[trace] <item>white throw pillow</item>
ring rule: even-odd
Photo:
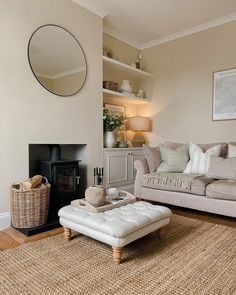
[[[236,146],[235,146],[231,144],[229,144],[228,147],[228,156],[229,158],[236,157]]]
[[[208,171],[210,161],[210,157],[211,155],[216,156],[220,156],[221,150],[221,149],[220,145],[215,146],[211,148],[210,148],[204,152],[203,149],[196,144],[191,142],[189,148],[190,159],[183,173],[187,173],[204,174]]]

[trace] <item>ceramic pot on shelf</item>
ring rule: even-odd
[[[116,141],[114,136],[113,131],[106,131],[104,135],[104,147],[108,148],[112,148],[116,145]]]
[[[125,93],[132,93],[132,86],[130,81],[128,80],[123,80],[120,86],[120,92]]]

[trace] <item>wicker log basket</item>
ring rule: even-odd
[[[18,228],[31,228],[39,226],[45,224],[47,220],[48,214],[50,193],[50,189],[51,185],[49,184],[47,178],[43,177],[45,183],[43,183],[39,186],[33,189],[25,190],[23,189],[22,184],[18,184],[16,189],[16,182],[10,188],[10,196],[11,218],[11,222],[13,227]]]

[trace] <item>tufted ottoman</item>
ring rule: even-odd
[[[64,228],[65,239],[69,240],[71,236],[71,229],[79,233],[83,234],[112,246],[114,260],[116,264],[120,264],[122,256],[123,246],[124,246],[154,231],[158,230],[159,238],[163,237],[166,230],[166,226],[170,221],[171,212],[168,208],[151,204],[143,201],[140,201],[135,203],[130,204],[101,213],[92,213],[82,209],[70,206],[63,207],[58,213],[60,217],[60,223]]]

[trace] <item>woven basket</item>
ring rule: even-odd
[[[19,183],[19,189],[14,188],[15,182],[10,188],[10,195],[11,217],[11,222],[13,227],[18,228],[31,228],[39,226],[45,224],[47,220],[48,215],[50,192],[50,188],[51,186],[46,178],[44,178],[46,182],[45,184],[41,184],[41,186],[27,191],[23,191]]]

